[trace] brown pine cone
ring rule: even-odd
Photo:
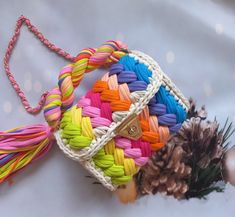
[[[172,195],[178,199],[196,197],[203,198],[212,191],[223,192],[223,186],[216,186],[217,181],[222,181],[221,172],[221,159],[226,148],[226,144],[224,144],[231,135],[232,134],[231,130],[232,128],[231,124],[227,125],[227,122],[222,130],[218,130],[219,126],[216,120],[212,122],[205,120],[207,114],[204,107],[197,111],[195,108],[195,103],[191,100],[191,108],[188,114],[189,119],[184,122],[178,133],[174,135],[163,149],[154,153],[147,164],[143,167],[135,177],[137,187],[139,196],[152,193],[155,194],[159,192],[168,195]]]
[[[137,182],[137,186],[139,186],[139,194],[141,195],[153,193],[153,194],[160,193],[167,195],[173,195],[174,197],[179,199],[184,197],[185,192],[188,190],[188,186],[186,183],[187,178],[191,173],[191,169],[189,166],[185,165],[184,160],[186,156],[187,158],[187,154],[181,147],[176,145],[172,142],[169,142],[163,149],[157,152],[151,157],[149,161],[141,170],[136,178]]]
[[[199,118],[194,118],[194,117],[189,120],[185,121],[175,140],[177,144],[182,146],[187,152],[194,156],[194,160],[199,168],[204,169],[214,160],[221,159],[223,152],[222,140],[223,134],[218,131],[219,125],[216,121],[211,122],[207,121],[203,121]]]
[[[203,106],[198,110],[196,110],[196,105],[195,101],[191,98],[189,99],[190,107],[190,108],[188,112],[188,119],[192,118],[193,117],[198,117],[204,120],[205,119],[207,118],[207,111],[205,110],[205,106]]]

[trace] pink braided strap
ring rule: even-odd
[[[23,24],[24,24],[28,27],[29,31],[33,33],[41,42],[44,45],[49,49],[65,59],[74,62],[75,58],[68,53],[62,49],[56,46],[52,43],[47,40],[43,35],[35,26],[31,24],[30,20],[24,16],[20,16],[17,21],[14,33],[8,45],[4,58],[4,68],[8,78],[17,94],[20,98],[23,105],[27,112],[31,114],[36,114],[40,112],[45,102],[48,91],[44,92],[41,96],[37,106],[33,108],[30,105],[24,93],[16,81],[10,69],[9,62],[14,48],[20,34],[20,30]]]

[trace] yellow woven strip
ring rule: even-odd
[[[120,165],[124,165],[124,153],[123,149],[119,148],[115,148],[114,151],[114,156],[115,164]]]
[[[101,149],[93,156],[93,160],[96,166],[97,167],[102,169],[105,175],[111,177],[113,184],[123,184],[127,182],[132,179],[132,176],[136,173],[137,169],[134,160],[131,158],[125,158],[124,154],[124,150],[115,146],[114,140],[111,140]],[[82,117],[82,108],[77,108],[77,106],[73,106],[70,110],[65,112],[61,121],[62,137],[67,140],[71,148],[79,150],[83,148],[88,147],[95,136],[93,132],[91,121],[90,117]]]
[[[125,173],[127,176],[131,176],[134,175],[137,171],[134,160],[131,158],[125,158],[124,160],[124,164],[123,162],[124,166]]]
[[[110,154],[113,155],[114,154],[115,146],[114,140],[113,139],[111,140],[105,145],[104,149],[106,153],[106,154]]]
[[[82,134],[87,137],[92,138],[94,138],[93,131],[90,119],[90,117],[82,117],[81,128],[82,126]]]

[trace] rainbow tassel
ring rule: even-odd
[[[0,183],[4,182],[8,177],[20,170],[26,166],[33,161],[41,157],[51,149],[52,143],[52,129],[48,125],[40,124],[35,125],[27,126],[12,129],[4,132],[0,132]]]

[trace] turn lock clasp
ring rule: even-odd
[[[117,127],[115,131],[116,135],[120,136],[133,140],[137,140],[142,136],[142,132],[140,122],[137,115],[135,113],[133,114],[132,114],[128,117]]]

